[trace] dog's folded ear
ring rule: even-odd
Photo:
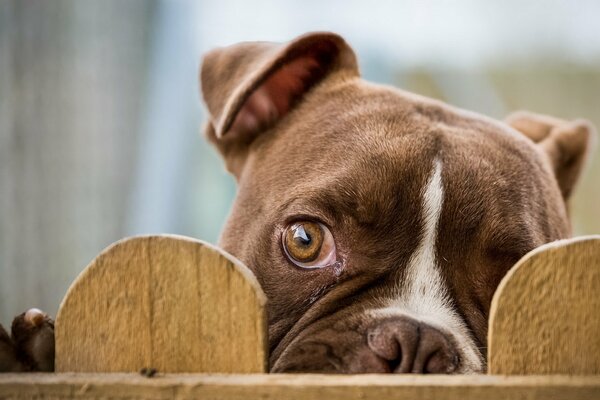
[[[230,171],[237,175],[243,159],[243,147],[249,143],[260,133],[272,127],[290,111],[303,95],[319,82],[333,75],[350,77],[358,76],[358,68],[355,54],[342,38],[336,34],[323,32],[307,34],[285,44],[262,42],[247,42],[213,50],[204,56],[201,68],[200,77],[202,94],[210,115],[210,121],[207,132],[209,139],[215,143],[226,159]]]
[[[522,133],[538,145],[547,155],[553,167],[560,189],[565,200],[569,198],[582,171],[586,159],[596,135],[593,126],[586,120],[567,121],[552,117],[523,111],[519,111],[509,115],[505,120],[508,124]]]

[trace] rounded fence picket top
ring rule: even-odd
[[[596,235],[558,241],[544,245],[524,256],[509,272],[499,286],[492,301],[488,339],[488,373],[512,375],[549,374],[590,375],[600,373],[600,236]]]
[[[55,323],[57,372],[136,372],[143,368],[153,368],[161,372],[213,372],[236,373],[266,372],[267,358],[266,316],[265,311],[266,298],[254,276],[242,263],[224,252],[204,242],[180,236],[162,235],[124,239],[110,246],[91,262],[71,286],[61,305]]]

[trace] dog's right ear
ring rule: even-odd
[[[554,170],[555,176],[564,199],[567,201],[571,195],[574,187],[580,176],[586,159],[595,141],[595,131],[592,125],[587,121],[583,120],[566,121],[554,117],[523,111],[511,113],[505,120],[508,124],[522,133],[534,142],[548,157]]]
[[[332,33],[312,33],[300,37],[286,44],[280,44],[264,42],[248,42],[214,50],[205,55],[202,63],[200,77],[202,94],[210,115],[210,119],[206,132],[210,141],[214,143],[224,157],[229,171],[239,178],[247,155],[249,144],[260,134],[276,125],[315,84],[332,75],[350,77],[359,76],[355,53],[340,36]]]

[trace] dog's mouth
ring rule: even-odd
[[[361,314],[369,307],[375,307],[380,303],[365,295],[366,287],[374,284],[368,276],[362,276],[347,281],[339,282],[333,291],[330,287],[324,289],[321,297],[314,301],[298,320],[293,323],[289,329],[283,330],[281,334],[271,334],[270,343],[271,350],[270,355],[270,363],[271,367],[275,366],[280,358],[287,350],[291,346],[309,336],[314,329],[318,330],[319,324],[333,320],[344,314]],[[277,329],[277,321],[273,325],[272,331]]]
[[[388,302],[376,298],[355,282],[341,283],[314,303],[272,347],[270,358],[270,372],[353,373],[421,373],[454,374],[480,373],[485,371],[485,359],[465,323],[455,320],[452,316],[416,315],[406,310],[385,306]]]
[[[392,373],[457,374],[476,373],[485,371],[485,361],[472,341],[435,324],[400,313],[393,313],[381,310],[356,313],[352,310],[342,310],[316,320],[307,326],[293,337],[287,335],[280,343],[271,357],[271,372],[352,373]]]

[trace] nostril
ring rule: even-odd
[[[419,328],[417,324],[407,320],[400,320],[394,319],[385,321],[369,331],[367,338],[368,344],[373,353],[388,363],[391,372],[400,373],[405,373],[410,372],[414,361],[419,337]]]
[[[443,374],[453,373],[458,368],[458,359],[454,347],[442,332],[430,326],[423,325],[422,334],[417,357],[415,361],[414,372],[420,373]]]
[[[458,364],[458,358],[456,355],[442,349],[432,353],[426,363],[423,373],[428,374],[450,374],[456,371]]]
[[[384,327],[378,327],[368,332],[367,338],[368,344],[371,350],[378,356],[387,361],[393,361],[398,360],[399,364],[401,357],[401,349],[397,340],[395,340],[394,336],[389,334]]]

